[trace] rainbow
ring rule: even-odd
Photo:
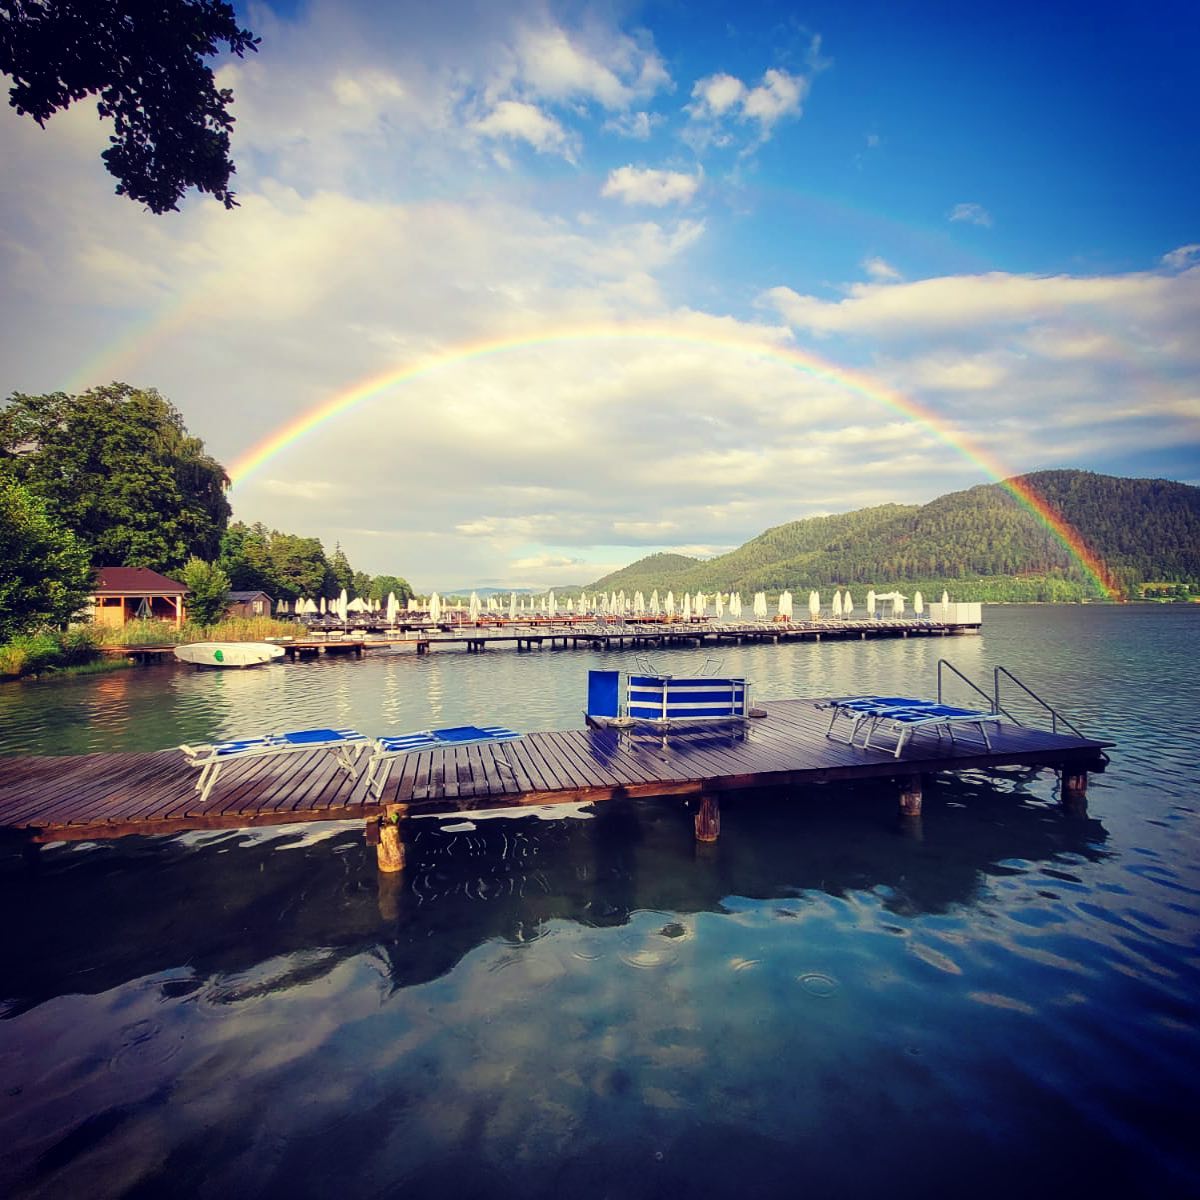
[[[1121,594],[1112,573],[1072,526],[1053,507],[989,453],[979,447],[935,413],[866,374],[825,360],[800,349],[718,332],[688,333],[675,327],[647,325],[629,326],[613,322],[463,343],[365,378],[304,412],[250,448],[230,467],[229,476],[235,488],[290,446],[352,408],[386,392],[446,368],[529,348],[603,339],[682,344],[735,351],[788,366],[895,411],[931,430],[941,441],[989,474],[1062,543],[1090,580],[1110,598]]]

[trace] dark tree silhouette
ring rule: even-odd
[[[97,95],[99,115],[114,122],[111,146],[101,157],[118,182],[116,190],[159,214],[174,210],[190,186],[211,194],[229,208],[237,204],[228,184],[235,168],[229,157],[229,132],[235,120],[226,109],[234,97],[229,89],[218,89],[205,58],[217,54],[220,42],[239,56],[256,48],[260,39],[238,26],[232,6],[219,0],[7,0],[0,4],[0,71],[14,81],[9,93],[11,107],[42,125],[56,112],[89,95]]]

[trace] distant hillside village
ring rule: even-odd
[[[87,661],[98,642],[118,636],[202,638],[221,626],[229,637],[262,638],[276,616],[291,616],[302,597],[317,606],[345,593],[370,608],[413,600],[413,589],[402,575],[371,576],[353,568],[339,544],[328,554],[320,539],[232,520],[226,471],[186,429],[178,411],[156,391],[118,383],[79,394],[11,395],[0,409],[0,676]],[[1179,483],[1113,477],[1060,469],[946,495],[923,505],[890,505],[790,522],[766,531],[728,554],[705,560],[674,554],[655,554],[583,587],[561,586],[559,596],[577,601],[582,592],[770,593],[855,586],[887,593],[898,585],[979,601],[1190,600],[1200,595],[1200,489]],[[1075,548],[1051,524],[1072,529]],[[1037,497],[1037,505],[1022,504],[1014,493]]]

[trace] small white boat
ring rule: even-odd
[[[283,657],[285,651],[282,646],[255,642],[209,642],[180,645],[174,648],[174,656],[182,662],[205,667],[246,667],[260,665]]]

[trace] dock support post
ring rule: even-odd
[[[1064,810],[1073,815],[1087,815],[1087,792],[1088,776],[1086,771],[1076,766],[1063,765],[1060,770],[1060,802]]]
[[[700,799],[700,803],[694,818],[694,827],[696,840],[703,843],[713,843],[718,840],[720,832],[720,821],[719,798],[715,793],[704,793]]]
[[[379,826],[379,840],[376,846],[378,870],[385,873],[401,872],[405,866],[405,848],[400,836],[399,822],[406,811],[406,806],[398,804],[387,804]]]
[[[900,784],[899,801],[901,815],[907,817],[917,817],[921,815],[923,794],[921,775],[917,774],[905,778]]]

